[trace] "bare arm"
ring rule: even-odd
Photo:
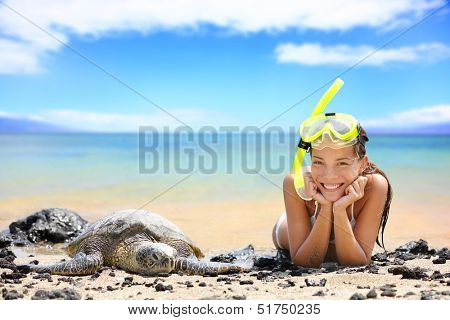
[[[308,212],[306,206],[305,201],[299,197],[294,187],[293,176],[289,174],[284,181],[284,197],[287,216],[288,234],[290,255],[294,264],[307,267],[318,267],[323,261],[327,253],[332,224],[332,205],[321,205],[317,219],[312,228]]]
[[[345,265],[365,265],[370,263],[372,251],[375,243],[382,214],[386,199],[388,186],[386,179],[380,175],[372,175],[371,187],[366,190],[368,198],[359,215],[353,232],[345,210],[338,210],[334,212],[334,228],[336,252],[339,263]]]

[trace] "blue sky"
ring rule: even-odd
[[[394,5],[387,1],[359,1],[360,11],[348,0],[347,6],[324,14],[321,7],[314,8],[293,6],[291,1],[260,2],[264,10],[252,1],[239,7],[210,8],[202,1],[190,1],[190,6],[178,9],[184,14],[167,15],[173,7],[154,8],[138,1],[134,3],[117,1],[111,6],[101,1],[69,1],[64,4],[48,1],[5,1],[10,8],[0,5],[0,115],[43,120],[89,130],[112,131],[135,131],[138,125],[176,126],[176,121],[14,13],[11,8],[32,20],[178,118],[194,127],[205,125],[262,125],[339,74],[359,59],[394,37],[430,12],[443,5],[444,1],[401,0]],[[450,122],[450,93],[449,82],[450,60],[450,11],[448,6],[368,59],[361,65],[342,76],[345,85],[329,107],[331,111],[350,113],[369,126],[389,126],[393,124],[436,125]],[[295,127],[308,115],[325,89],[323,89],[270,124]],[[327,7],[331,3],[323,0],[322,6]],[[204,11],[194,10],[205,5]]]

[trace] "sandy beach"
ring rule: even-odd
[[[417,267],[423,268],[429,276],[439,272],[441,276],[434,279],[402,279],[402,275],[394,275],[388,272],[389,266],[379,266],[376,274],[355,267],[337,271],[328,272],[323,269],[317,269],[310,273],[296,274],[292,272],[253,271],[249,273],[212,276],[193,276],[173,274],[156,277],[145,277],[106,267],[93,276],[75,277],[54,276],[32,273],[16,280],[7,280],[5,274],[12,274],[11,270],[1,268],[2,278],[1,286],[4,300],[7,293],[16,291],[20,299],[35,299],[43,296],[42,289],[47,295],[50,291],[69,289],[68,293],[77,294],[80,299],[273,299],[349,299],[355,294],[360,294],[359,297],[381,299],[450,299],[450,268],[448,262],[444,264],[433,264],[431,259],[417,259],[406,261],[403,266],[412,268]],[[15,262],[19,264],[38,260],[40,264],[55,262],[68,257],[61,252],[61,248],[58,244],[54,249],[37,248],[24,250],[20,249],[13,250],[18,256]]]
[[[394,255],[384,262],[374,261],[367,267],[330,268],[324,263],[321,268],[302,270],[277,270],[255,268],[250,273],[209,276],[194,276],[174,274],[151,277],[145,277],[106,266],[93,276],[73,277],[34,273],[26,274],[17,273],[7,268],[0,268],[0,285],[3,299],[30,299],[55,297],[85,299],[346,299],[355,298],[398,299],[450,299],[450,266],[447,260],[440,264],[433,263],[437,256],[416,256],[409,260],[398,262]],[[172,211],[172,220],[177,222],[202,247],[208,258],[212,256],[245,246],[247,241],[255,247],[257,254],[269,255],[275,256],[276,252],[269,238],[271,228],[270,219],[259,219],[249,204],[240,206],[240,210],[252,213],[247,215],[247,220],[256,222],[251,224],[241,224],[239,219],[221,219],[227,222],[219,224],[219,219],[210,221],[207,232],[194,232],[198,228],[193,217],[199,220],[207,218],[200,215],[192,215],[190,222],[176,211]],[[420,208],[411,207],[405,212],[392,215],[385,239],[388,251],[409,241],[418,238],[416,232],[427,240],[430,248],[440,249],[448,243],[448,224],[444,224],[439,228],[436,223],[419,214]],[[63,243],[50,246],[13,247],[9,248],[17,257],[14,262],[16,265],[33,263],[46,264],[57,262],[68,257],[63,250]],[[402,274],[394,274],[389,268],[407,267],[412,273],[418,267],[420,272],[416,279],[403,279]],[[199,206],[195,208],[187,206],[185,212],[202,212]],[[228,207],[224,204],[216,209],[226,213]],[[381,248],[375,247],[373,254],[383,252]]]

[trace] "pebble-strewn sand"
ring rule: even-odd
[[[82,299],[349,299],[354,293],[361,293],[365,298],[371,289],[375,289],[376,299],[419,299],[423,298],[450,299],[450,266],[448,261],[444,264],[433,264],[434,256],[430,259],[417,259],[406,261],[404,266],[425,268],[429,276],[438,271],[444,276],[439,279],[429,280],[419,280],[401,279],[402,275],[393,275],[387,271],[388,266],[380,266],[377,274],[366,272],[354,272],[355,269],[344,269],[344,273],[337,271],[327,273],[323,272],[293,276],[286,272],[256,271],[244,274],[225,275],[213,277],[193,276],[172,274],[167,277],[144,277],[105,267],[97,276],[71,277],[40,275],[32,273],[18,280],[22,283],[15,284],[3,279],[0,286],[4,293],[15,289],[20,298],[31,299],[38,290],[54,290],[68,288],[75,290]],[[51,249],[15,250],[18,256],[14,263],[20,264],[38,260],[40,264],[55,262],[67,257],[57,248]],[[312,280],[318,285],[322,281],[323,286],[307,286],[305,279]],[[0,269],[0,273],[12,274],[10,269]],[[382,296],[383,292],[389,296]]]
[[[34,273],[28,274],[26,278],[21,279],[22,284],[0,284],[1,289],[14,290],[23,295],[23,299],[31,299],[39,289],[50,290],[70,288],[78,292],[82,299],[243,299],[348,299],[355,293],[360,293],[365,296],[373,287],[377,295],[376,299],[419,299],[423,296],[442,299],[449,299],[450,289],[449,278],[438,280],[402,280],[400,275],[393,275],[387,272],[387,267],[380,267],[379,274],[360,272],[349,274],[337,274],[336,272],[297,276],[290,276],[286,274],[274,274],[261,280],[257,279],[257,272],[242,274],[213,277],[191,276],[174,274],[167,277],[145,277],[129,274],[123,271],[104,268],[97,278],[89,276],[81,277],[67,277],[59,276],[43,277]],[[428,275],[437,269],[443,274],[450,272],[449,263],[437,265],[426,259],[407,260],[405,265],[411,267],[420,267],[429,269]],[[23,257],[15,259],[17,263],[27,263],[36,259],[42,264],[58,261],[66,257],[60,254],[56,255],[37,254],[33,257]],[[318,284],[322,278],[327,280],[324,286],[306,286],[305,279],[314,280]],[[396,296],[381,296],[386,285],[393,285],[391,293]],[[12,273],[6,269],[0,269],[0,273]],[[168,288],[164,291],[156,291],[161,289]],[[32,279],[37,276],[42,279]]]

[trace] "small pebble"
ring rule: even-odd
[[[325,292],[324,294],[323,290],[320,290],[318,291],[311,296],[325,296]]]
[[[381,294],[381,296],[395,297],[396,296],[396,292],[394,290],[388,289],[389,290],[384,290]]]
[[[350,298],[350,300],[365,300],[366,298],[363,294],[359,293],[354,293]]]
[[[376,290],[375,289],[371,289],[367,294],[366,296],[367,298],[371,298],[375,299],[377,296]]]
[[[155,290],[158,292],[164,291],[168,291],[173,290],[173,286],[169,284],[170,285],[165,285],[161,283],[159,283],[155,286]]]
[[[446,259],[441,257],[438,258],[434,260],[432,260],[432,263],[435,264],[444,264],[446,263]]]

